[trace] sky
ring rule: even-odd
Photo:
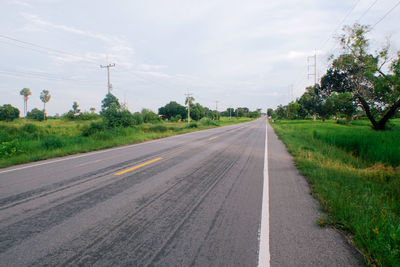
[[[28,102],[28,110],[44,107],[39,97],[43,88],[50,91],[51,99],[46,108],[49,115],[62,114],[71,109],[73,102],[77,101],[82,111],[88,111],[93,106],[98,112],[101,107],[101,101],[107,93],[107,71],[99,65],[116,64],[110,70],[112,93],[133,112],[146,108],[157,112],[158,108],[174,100],[183,105],[186,93],[191,93],[197,102],[212,109],[216,108],[217,100],[219,112],[229,107],[247,107],[251,110],[273,108],[280,104],[284,105],[302,95],[306,87],[314,84],[313,69],[313,57],[316,53],[317,78],[321,77],[329,66],[329,56],[340,52],[337,37],[344,25],[352,25],[357,22],[374,26],[368,36],[373,50],[383,46],[389,38],[393,51],[400,50],[400,2],[396,0],[289,0],[285,1],[249,0],[245,1],[223,0],[148,0],[144,1],[112,0],[0,0],[0,47],[1,51],[0,72],[0,105],[11,104],[23,111],[23,98],[19,93],[22,88],[29,87],[32,92]]]

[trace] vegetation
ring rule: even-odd
[[[46,102],[47,104],[50,100],[51,98],[51,94],[50,96],[49,91],[44,89],[41,93],[40,96],[40,98],[44,105],[43,112],[43,120],[46,120]]]
[[[123,123],[114,127],[115,123],[111,125],[105,119],[87,120],[75,120],[53,119],[40,122],[27,119],[28,120],[19,119],[6,123],[0,123],[0,167],[5,167],[20,163],[36,161],[42,159],[107,148],[115,146],[134,143],[200,130],[242,122],[250,121],[250,118],[232,119],[224,118],[217,122],[207,118],[189,124],[185,123],[158,121],[151,123],[143,123],[143,118],[141,113],[136,113],[132,115],[134,122],[132,126],[125,127]],[[125,118],[116,117],[118,121]]]
[[[344,117],[347,124],[355,117],[363,116],[369,120],[373,129],[378,130],[386,130],[390,119],[399,115],[400,101],[400,51],[395,54],[390,52],[389,45],[374,53],[369,52],[369,43],[366,37],[370,27],[356,24],[351,27],[346,26],[340,40],[342,47],[342,54],[333,59],[331,66],[322,78],[320,83],[306,88],[306,92],[298,99],[285,106],[279,106],[274,112],[270,112],[270,116],[281,119],[285,118],[292,119],[303,119],[311,116],[320,118],[324,120],[332,116],[337,118]]]
[[[24,98],[24,116],[26,116],[27,110],[27,105],[28,99],[31,94],[31,92],[29,88],[23,88],[20,92],[20,96],[21,94]]]
[[[20,111],[16,108],[9,104],[4,104],[6,105],[0,106],[0,121],[12,121],[15,119],[19,118]]]
[[[327,213],[326,217],[319,220],[321,226],[328,225],[347,233],[349,238],[362,252],[368,264],[374,266],[400,266],[400,260],[400,118],[392,121],[391,129],[386,131],[375,131],[371,129],[371,123],[367,120],[359,120],[351,122],[349,126],[337,124],[333,121],[275,121],[272,125],[278,135],[283,141],[293,155],[300,172],[306,176],[311,185],[312,194],[320,201],[322,207]]]

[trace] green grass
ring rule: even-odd
[[[197,122],[193,122],[189,125],[183,122],[179,123],[165,122],[161,122],[153,124],[144,124],[127,128],[102,129],[101,120],[93,121],[65,121],[57,119],[44,122],[39,122],[20,119],[10,122],[0,122],[0,168],[28,162],[79,153],[146,141],[174,135],[238,123],[249,121],[252,119],[245,118],[235,119],[222,118],[218,122],[205,120]],[[91,126],[94,122],[95,126]]]
[[[367,264],[381,266],[400,266],[400,120],[392,120],[392,126],[390,131],[381,132],[373,131],[367,122],[357,121],[348,126],[337,124],[331,121],[324,122],[316,121],[278,121],[272,124],[276,132],[292,154],[301,173],[306,176],[312,186],[312,193],[320,202],[322,207],[327,213],[326,217],[319,220],[319,225],[330,225],[345,232],[356,247],[360,249],[365,257]]]

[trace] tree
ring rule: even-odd
[[[27,105],[28,99],[31,94],[31,92],[29,88],[24,88],[20,91],[20,95],[23,95],[24,99],[24,115],[26,118],[27,109]]]
[[[281,105],[278,105],[278,106],[275,112],[278,119],[281,119],[286,118],[286,105],[285,107]]]
[[[400,106],[400,52],[397,52],[396,56],[391,56],[389,46],[384,47],[379,51],[373,54],[368,51],[369,47],[369,43],[365,35],[369,32],[370,28],[356,23],[352,27],[346,26],[344,29],[345,33],[341,36],[340,41],[344,53],[333,59],[332,66],[323,79],[325,79],[325,85],[323,89],[328,96],[332,91],[339,92],[350,92],[357,105],[360,105],[373,125],[373,129],[378,130],[385,130],[387,121],[395,115]]]
[[[50,95],[48,90],[43,89],[43,90],[40,95],[40,98],[43,103],[44,103],[43,116],[43,120],[46,120],[46,103],[48,103],[50,101],[51,97],[51,95]]]
[[[35,108],[30,111],[32,112],[28,112],[26,117],[29,119],[40,121],[42,121],[44,117],[44,113],[43,111],[36,108]]]
[[[191,105],[191,118],[197,121],[198,120],[199,120],[205,116],[205,108],[198,103]]]
[[[268,108],[267,111],[267,116],[269,117],[273,117],[274,113],[274,110],[272,108]]]
[[[119,109],[121,106],[119,102],[118,98],[116,98],[113,94],[109,93],[108,93],[102,101],[102,112],[109,108],[113,105],[115,108]]]
[[[160,107],[158,111],[158,114],[164,116],[170,120],[173,117],[180,115],[182,119],[183,118],[186,116],[186,108],[183,106],[174,101],[171,101],[171,102],[167,104],[163,107]]]
[[[94,114],[96,110],[96,108],[92,107],[91,106],[90,111],[93,115]]]
[[[20,111],[15,107],[9,104],[5,104],[2,106],[0,106],[0,121],[12,121],[17,118],[19,118]]]
[[[346,123],[350,122],[356,110],[356,108],[354,104],[353,103],[353,98],[350,92],[345,92],[343,93],[334,93],[327,99],[326,104],[327,105],[326,109],[330,109],[329,113],[334,114],[332,113],[336,113],[336,115],[344,115],[346,118]]]
[[[72,106],[73,110],[73,114],[75,115],[79,115],[80,112],[79,105],[77,102],[78,101],[74,101]]]
[[[287,110],[286,108],[287,114],[287,118],[292,119],[292,120],[298,118],[298,112],[300,108],[300,104],[296,101],[297,102],[293,102],[293,101],[287,105]]]

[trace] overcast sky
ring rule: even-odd
[[[378,23],[369,35],[372,44],[379,46],[385,44],[385,37],[390,37],[392,48],[400,50],[400,5],[387,14],[397,4],[399,0],[298,0],[286,1],[180,0],[147,1],[99,0],[0,0],[0,46],[1,50],[0,73],[0,105],[11,104],[23,111],[23,99],[18,92],[25,87],[31,88],[32,94],[28,103],[29,110],[35,107],[42,108],[39,96],[43,89],[49,90],[52,97],[47,106],[49,115],[62,114],[71,109],[73,101],[78,101],[81,110],[100,109],[101,101],[107,92],[107,70],[100,68],[100,64],[116,63],[115,67],[111,69],[112,92],[134,112],[146,107],[157,112],[158,108],[173,100],[184,105],[185,92],[193,93],[195,100],[204,106],[215,109],[215,101],[219,101],[218,110],[224,110],[228,107],[247,107],[251,109],[275,107],[301,95],[305,87],[313,84],[313,77],[307,78],[307,57],[317,53],[317,72],[319,77],[327,70],[329,54],[338,52],[337,41],[332,37],[339,34],[342,26],[358,22],[371,25]]]

